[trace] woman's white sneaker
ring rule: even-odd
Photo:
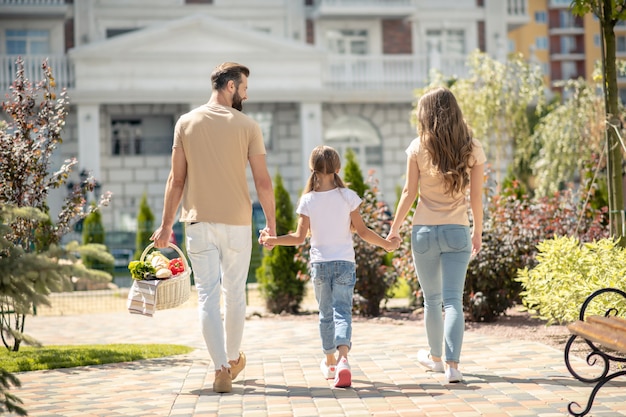
[[[430,370],[434,372],[443,373],[445,368],[443,361],[436,362],[432,360],[429,353],[425,350],[419,350],[417,356],[418,361],[421,365]]]
[[[461,372],[457,369],[448,367],[445,371],[445,376],[447,383],[457,383],[462,381],[463,380],[463,376]]]

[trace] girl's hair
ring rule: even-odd
[[[309,161],[309,167],[311,171],[311,174],[302,193],[305,194],[319,188],[319,181],[318,174],[333,174],[335,185],[340,188],[345,188],[345,184],[336,172],[341,168],[341,160],[337,151],[331,147],[322,145],[312,149]]]
[[[471,132],[465,121],[461,110],[452,92],[448,88],[438,87],[425,93],[419,100],[417,108],[417,128],[421,141],[436,172],[442,175],[444,184],[444,193],[449,194],[457,193],[466,189],[470,180],[469,174],[470,160],[473,150]]]

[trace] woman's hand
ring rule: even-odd
[[[482,244],[482,234],[472,234],[471,240],[472,242],[472,251],[471,255],[474,256],[478,254],[481,248]]]

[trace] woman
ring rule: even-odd
[[[418,354],[418,362],[433,372],[445,372],[446,382],[460,382],[464,378],[458,368],[464,332],[464,319],[462,301],[466,273],[471,255],[477,254],[481,248],[483,212],[482,204],[483,168],[486,158],[481,144],[471,137],[471,133],[463,118],[462,112],[453,94],[447,88],[436,88],[423,95],[417,104],[417,127],[418,137],[412,141],[407,150],[406,182],[401,195],[388,239],[399,237],[398,230],[419,192],[419,199],[413,219],[411,245],[415,268],[424,297],[424,319],[430,351],[420,350]],[[473,221],[471,235],[467,206],[467,192],[468,188]],[[445,367],[442,360],[442,345],[445,345]]]

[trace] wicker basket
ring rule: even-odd
[[[172,243],[169,243],[169,247],[175,250],[179,255],[185,266],[184,271],[170,278],[161,280],[157,287],[156,298],[156,310],[161,310],[174,308],[184,303],[189,299],[191,282],[190,280],[191,270],[186,257],[178,247]],[[139,261],[143,261],[153,247],[154,243],[150,243],[144,250]]]

